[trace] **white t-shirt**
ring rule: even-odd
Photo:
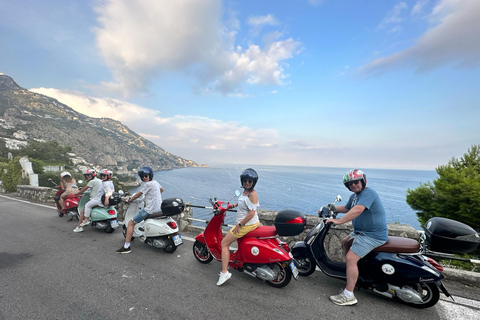
[[[102,183],[102,181],[96,177],[93,178],[95,179],[90,180],[87,185],[90,189],[90,197],[91,199],[95,198],[96,195],[98,190]]]
[[[114,185],[112,181],[110,180],[106,180],[108,181],[102,181],[102,182],[100,186],[97,190],[97,192],[93,200],[95,200],[99,202],[101,202],[101,198],[105,193],[105,196],[111,196],[114,191]]]
[[[241,222],[245,217],[248,213],[249,211],[254,210],[255,214],[253,218],[248,221],[245,225],[251,225],[257,223],[259,220],[257,212],[257,207],[259,207],[259,201],[255,204],[252,203],[248,197],[242,194],[238,199],[238,203],[236,221],[237,224]]]
[[[140,191],[145,197],[145,206],[144,210],[150,214],[155,213],[161,211],[162,196],[161,195],[161,185],[155,180],[145,182]]]

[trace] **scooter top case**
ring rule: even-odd
[[[424,227],[427,242],[431,250],[440,252],[458,254],[473,252],[480,244],[480,236],[474,229],[467,225],[458,221],[440,217],[435,217],[428,220]]]

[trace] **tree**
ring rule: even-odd
[[[16,152],[18,155],[22,155],[31,158],[44,161],[50,164],[54,163],[61,164],[70,164],[70,158],[67,154],[72,151],[72,147],[63,147],[56,141],[40,142],[32,140],[33,141],[29,141],[28,145]]]
[[[5,190],[11,192],[16,191],[18,183],[21,178],[22,174],[22,168],[19,162],[19,158],[17,157],[12,160],[3,167],[4,168],[0,167],[0,168],[4,169],[0,177],[2,181]]]
[[[413,190],[408,189],[406,201],[412,209],[417,211],[417,216],[419,221],[423,226],[431,217],[443,217],[459,221],[469,225],[476,230],[480,230],[480,145],[472,145],[464,155],[459,159],[453,158],[445,165],[437,167],[436,171],[439,177],[432,182],[425,183]]]

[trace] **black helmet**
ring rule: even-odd
[[[148,175],[149,177],[149,181],[151,181],[152,180],[154,175],[153,170],[151,167],[145,166],[141,168],[140,168],[138,172],[138,174],[140,177],[140,178],[145,175]]]
[[[240,176],[240,180],[243,188],[243,181],[246,179],[251,179],[253,180],[252,187],[247,189],[248,190],[252,190],[255,186],[258,180],[258,176],[257,172],[253,169],[252,168],[248,168],[244,170]]]

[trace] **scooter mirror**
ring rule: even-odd
[[[235,190],[235,196],[237,197],[241,195],[239,194],[241,194],[239,190]]]
[[[119,196],[120,194],[121,196],[125,194],[123,190],[119,190],[118,194],[119,192]]]
[[[83,183],[83,180],[79,180],[78,183],[81,183],[79,184]]]
[[[342,200],[341,196],[339,195],[337,195],[336,200],[337,202],[341,202]]]

